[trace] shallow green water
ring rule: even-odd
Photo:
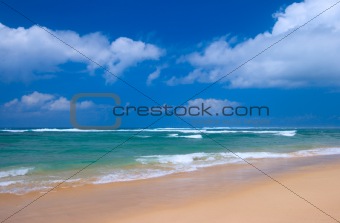
[[[316,156],[340,154],[340,129],[238,129],[216,128],[199,130],[187,129],[151,129],[141,132],[137,129],[133,130],[98,131],[82,131],[74,129],[6,129],[0,130],[0,193],[23,193],[34,190],[43,190],[51,187],[87,165],[96,162],[70,180],[68,184],[77,185],[91,183],[95,184],[142,179],[156,177],[178,172],[191,171],[204,167],[229,163],[238,163],[243,162],[228,150],[234,151],[241,158],[255,160],[269,158],[288,159],[292,157]]]

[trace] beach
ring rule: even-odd
[[[340,0],[218,1],[56,1],[5,1],[0,1],[0,85],[2,96],[0,100],[0,223],[279,223],[340,223],[340,65],[339,61],[340,47]]]
[[[255,222],[336,222],[335,218],[340,220],[340,190],[340,162],[339,156],[323,156],[316,158],[303,158],[284,160],[263,160],[255,165],[274,179],[271,179],[248,164],[215,166],[191,172],[181,173],[150,179],[126,182],[121,182],[99,185],[92,185],[70,188],[59,188],[38,200],[11,218],[7,222],[118,222],[126,223],[131,222]],[[35,192],[23,195],[4,194],[0,195],[1,216],[7,216],[42,194]]]

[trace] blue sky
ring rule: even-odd
[[[194,98],[191,97],[293,30],[335,3],[335,0],[277,1],[168,1],[60,1],[52,4],[45,1],[35,1],[25,2],[12,0],[6,2],[45,29],[40,28],[4,5],[0,4],[0,107],[0,127],[6,128],[27,127],[70,127],[69,102],[74,94],[86,92],[110,92],[119,95],[122,105],[151,106],[157,105],[141,94],[147,95],[160,104],[177,105],[186,101],[186,105],[204,102],[217,108],[230,104],[246,106],[266,106],[270,108],[270,116],[257,126],[329,126],[338,127],[340,123],[340,65],[338,61],[340,49],[340,5],[335,6],[272,48]],[[114,120],[111,110],[114,103],[108,99],[88,98],[77,104],[79,122],[94,125],[108,125]],[[201,121],[205,117],[184,117],[196,127],[228,125],[226,119],[232,126],[249,125],[248,121],[255,118],[226,117],[210,118],[219,121],[208,124]],[[122,127],[143,127],[156,120],[155,117],[132,117],[123,117]],[[166,117],[152,127],[192,127],[175,117]],[[126,82],[119,80],[92,62],[92,60]],[[56,39],[51,34],[75,48],[77,52]],[[138,91],[130,87],[126,83],[135,87]]]

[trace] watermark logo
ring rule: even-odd
[[[194,105],[188,105],[172,106],[168,105],[156,106],[135,106],[129,105],[125,106],[121,106],[121,100],[119,96],[113,93],[80,93],[75,95],[74,95],[70,103],[70,121],[74,128],[85,130],[111,130],[119,128],[122,123],[122,117],[134,116],[139,118],[148,116],[152,117],[169,116],[188,117],[198,118],[190,120],[201,124],[199,125],[213,125],[217,124],[234,125],[252,125],[256,124],[258,125],[264,121],[258,118],[264,118],[270,116],[270,110],[268,106],[247,106],[236,104],[238,105],[225,104],[213,105],[210,103],[198,103]],[[114,119],[114,123],[107,125],[84,125],[79,123],[77,119],[77,104],[78,106],[78,110],[81,104],[79,101],[90,98],[94,98],[101,99],[105,98],[114,100],[114,104],[108,105],[109,111],[109,115]],[[241,118],[251,118],[245,122],[247,123],[241,123],[238,121],[245,121]],[[210,117],[215,119],[206,120],[203,118],[210,118]],[[239,117],[242,119],[234,119],[231,117]],[[101,112],[97,112],[101,117]]]
[[[122,121],[120,117],[116,117],[115,122],[110,125],[105,126],[101,125],[90,125],[82,125],[78,123],[77,118],[77,114],[76,110],[78,100],[84,98],[110,98],[114,100],[115,104],[119,106],[121,103],[120,97],[117,95],[113,93],[81,93],[74,95],[70,103],[70,121],[73,126],[74,127],[78,129],[87,130],[93,129],[100,130],[111,130],[116,129],[120,127]]]
[[[202,103],[198,106],[172,106],[168,105],[147,107],[148,106],[114,106],[112,111],[114,116],[120,117],[123,116],[128,116],[132,114],[136,114],[138,116],[188,116],[192,117],[203,116],[239,116],[243,117],[246,116],[269,116],[270,111],[268,106],[263,106],[224,106],[220,108],[213,108],[213,106],[204,104],[206,103]]]

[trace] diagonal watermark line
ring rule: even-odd
[[[192,128],[198,131],[205,136],[214,142],[218,145],[225,149],[230,153],[236,157],[243,161],[248,165],[249,165],[271,180],[278,184],[285,189],[302,200],[306,202],[313,207],[322,213],[326,215],[335,221],[339,223],[340,223],[340,221],[331,215],[314,204],[299,194],[289,187],[282,183],[280,181],[273,177],[269,174],[244,158],[228,148],[210,136],[200,129],[194,126],[190,123],[186,121],[182,118],[178,116],[179,120],[180,119],[187,124]]]
[[[241,64],[235,68],[225,75],[221,77],[217,80],[204,88],[200,91],[195,94],[184,102],[183,104],[194,98],[207,90],[231,74],[235,72],[247,64],[251,61],[258,57],[270,49],[274,46],[278,44],[288,37],[290,36],[317,18],[337,5],[340,3],[340,1],[337,1],[337,2],[325,9],[321,12],[316,15],[301,25],[297,27],[282,37],[278,40],[273,43],[262,50],[255,55],[251,57]]]
[[[112,149],[108,152],[104,154],[94,161],[89,164],[85,166],[70,177],[65,180],[54,187],[25,206],[19,210],[15,212],[10,216],[3,221],[2,222],[6,221],[29,206],[55,189],[68,180],[75,176],[107,155],[133,138],[162,119],[165,116],[161,116],[161,117],[148,126],[144,128],[140,131],[129,138],[122,143]],[[53,36],[63,43],[70,47],[103,69],[116,77],[123,82],[154,102],[159,105],[157,102],[133,86],[128,83],[123,79],[119,78],[107,69],[94,61],[90,58],[62,40],[56,36],[47,29],[41,26],[36,24],[33,20],[30,19],[20,12],[2,1],[0,2],[5,5],[20,15],[27,19]],[[216,83],[237,70],[266,51],[270,48],[278,43],[290,35],[316,18],[330,9],[337,5],[340,1],[337,2],[317,15],[308,21],[304,24],[294,30],[281,39],[265,49],[230,72],[226,75],[215,82],[197,94],[198,95]],[[320,211],[333,219],[338,222],[339,221],[316,206],[283,184],[278,181],[274,178],[273,178],[268,174],[252,164],[241,157],[236,156],[241,159],[271,179],[278,183],[289,191],[307,202],[316,208]],[[212,140],[216,143],[222,146],[227,149],[227,148],[217,142],[218,141]],[[231,153],[236,154],[229,149],[228,149]],[[189,123],[178,117],[183,121],[189,124]],[[208,138],[213,139],[209,135]],[[182,103],[183,104],[192,98]],[[192,124],[191,126],[196,129]],[[205,133],[202,134],[206,135]]]
[[[88,56],[77,49],[73,46],[66,42],[62,39],[60,38],[48,29],[43,26],[40,25],[36,22],[28,17],[18,10],[14,8],[10,5],[3,1],[0,1],[1,3],[29,21],[34,25],[38,26],[38,27],[46,32],[59,41],[63,44],[69,47],[76,52],[82,56],[89,61],[93,63],[102,69],[106,72],[110,73],[112,75],[116,78],[124,83],[139,93],[153,102],[157,104],[158,104],[156,101],[149,96],[145,94],[137,88],[120,77],[111,72],[109,69],[92,59]]]
[[[65,179],[41,195],[37,197],[7,217],[0,222],[3,223],[7,221],[17,214],[24,210],[25,209],[45,196],[59,187],[67,181],[71,179],[85,170],[96,163],[100,160],[128,142],[144,131],[144,130],[149,128],[159,121],[166,116],[162,116],[150,124],[139,131],[133,134],[128,138],[110,150],[104,153],[99,157],[93,161],[83,167],[70,176]]]

